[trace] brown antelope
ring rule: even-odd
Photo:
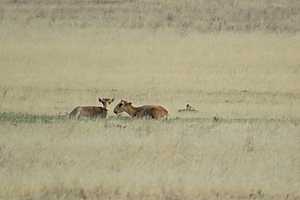
[[[111,104],[114,101],[113,97],[112,99],[108,98],[98,98],[98,101],[103,104],[103,107],[97,106],[78,106],[72,110],[73,111],[69,114],[69,118],[72,119],[80,119],[80,117],[97,118],[97,117],[102,118],[106,118],[107,114],[107,105]]]
[[[189,104],[188,105],[187,103],[186,108],[182,109],[179,109],[178,112],[196,112],[198,111]]]
[[[119,104],[118,103],[114,109],[114,113],[117,114],[124,112],[128,113],[131,117],[136,118],[145,118],[156,119],[167,118],[168,114],[168,112],[164,107],[157,105],[146,105],[138,107],[134,107],[131,102],[128,102],[124,100],[121,100]]]

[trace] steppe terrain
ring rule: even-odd
[[[54,0],[2,0],[0,4],[0,199],[167,199],[300,199],[300,31],[300,3],[296,0],[271,0],[267,1],[227,0],[199,1],[193,0],[166,1],[147,0],[93,0],[88,1]],[[130,119],[126,114],[117,117],[112,111],[121,98],[130,101],[135,105],[160,104],[169,109],[169,118],[163,121]],[[109,108],[108,119],[88,120],[69,120],[66,115],[77,105],[98,105],[96,97],[115,97],[115,101]],[[188,103],[197,108],[199,112],[176,112]]]

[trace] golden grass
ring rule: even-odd
[[[33,123],[18,123],[8,120],[0,122],[1,175],[0,197],[6,199],[20,199],[24,198],[41,199],[49,198],[66,199],[101,199],[105,198],[122,199],[166,199],[225,198],[232,199],[255,198],[271,199],[298,198],[299,192],[299,101],[299,48],[299,35],[280,35],[256,33],[250,34],[236,34],[232,33],[201,35],[192,33],[187,36],[182,36],[169,30],[153,33],[140,30],[94,29],[52,29],[45,27],[41,29],[21,29],[17,26],[8,26],[1,33],[1,45],[0,49],[1,71],[0,77],[1,111],[54,115],[69,112],[77,105],[96,105],[97,96],[104,96],[129,99],[136,105],[151,103],[162,104],[170,110],[169,121],[117,120],[111,111],[109,119],[101,121],[67,121],[48,123],[44,121]],[[201,112],[183,114],[175,112],[184,106],[189,102]],[[214,116],[221,118],[219,122],[212,121]]]
[[[184,18],[173,19],[173,25],[154,28],[149,25],[154,21],[144,21],[144,26],[125,26],[120,18],[128,16],[121,13],[114,21],[108,17],[107,22],[118,23],[114,28],[107,25],[69,26],[74,22],[86,23],[82,12],[77,20],[69,20],[70,15],[62,8],[60,17],[54,11],[55,25],[46,23],[49,16],[44,13],[44,19],[23,23],[20,16],[26,21],[27,12],[15,15],[6,9],[25,9],[27,5],[36,8],[36,0],[25,4],[1,3],[0,10],[5,11],[0,26],[0,195],[0,199],[191,199],[299,199],[300,177],[299,137],[300,103],[300,58],[297,54],[300,50],[299,34],[255,32],[247,33],[235,32],[201,33],[192,25],[183,33],[177,24]],[[125,117],[117,118],[111,111],[115,104],[111,106],[108,119],[95,121],[74,121],[55,117],[70,112],[76,105],[97,105],[97,96],[131,100],[134,105],[149,104],[161,104],[170,110],[170,118],[165,121],[130,120]],[[187,102],[200,111],[193,113],[178,113],[177,110],[184,107]],[[166,1],[155,6],[169,7],[175,10],[179,5]],[[99,2],[99,7],[104,6],[113,10],[123,7]],[[143,16],[142,21],[151,15],[156,22],[160,15],[153,15],[153,10]],[[127,8],[134,0],[121,5]],[[244,0],[239,5],[250,6]],[[186,6],[183,15],[191,8]],[[267,9],[267,5],[263,3],[262,8]],[[134,12],[131,19],[137,19]],[[71,6],[65,1],[64,6]],[[130,21],[135,25],[140,23]]]
[[[220,34],[201,34],[191,33],[184,37],[169,30],[153,33],[142,30],[108,29],[54,29],[42,26],[27,28],[23,28],[16,26],[3,26],[1,34],[1,42],[0,57],[1,67],[0,82],[1,86],[0,90],[3,95],[0,106],[2,111],[26,112],[48,114],[54,114],[68,112],[75,106],[79,104],[89,104],[93,105],[97,103],[97,96],[113,96],[117,99],[123,98],[131,101],[135,104],[155,103],[164,105],[171,110],[171,115],[177,115],[176,111],[188,102],[202,110],[196,115],[211,116],[217,114],[230,117],[299,117],[299,94],[300,58],[298,54],[300,48],[299,35],[281,35],[257,33],[247,34],[224,33]]]
[[[128,195],[137,196],[136,199],[167,199],[167,195],[183,199],[206,198],[216,198],[218,192],[222,198],[235,199],[248,198],[252,194],[256,195],[260,190],[265,199],[273,197],[277,199],[282,198],[289,194],[292,199],[299,195],[299,141],[299,127],[287,122],[283,123],[270,122],[240,123],[231,122],[223,123],[217,123],[212,121],[176,122],[164,122],[135,120],[131,121],[109,120],[102,120],[94,122],[78,121],[50,124],[15,124],[1,123],[1,174],[0,193],[5,200],[9,197],[18,198],[32,198],[42,196],[49,198],[56,196],[60,199],[81,199],[78,191],[84,190],[89,199],[93,199],[96,195],[100,195],[100,199],[111,197],[118,199],[124,199]]]

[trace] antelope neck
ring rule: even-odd
[[[126,111],[130,116],[134,117],[135,116],[137,111],[137,107],[135,107],[131,105],[127,108],[129,109],[126,109]]]

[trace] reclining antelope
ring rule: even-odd
[[[72,110],[73,111],[69,114],[69,118],[72,119],[80,119],[81,117],[94,118],[106,118],[107,114],[107,106],[113,102],[115,100],[112,98],[98,98],[98,101],[103,104],[103,107],[99,106],[78,106]]]
[[[159,105],[147,105],[136,107],[133,106],[131,102],[128,102],[124,100],[121,100],[119,104],[118,103],[114,109],[114,113],[117,114],[124,112],[128,113],[132,118],[143,118],[158,119],[167,118],[168,114],[168,111],[163,107]]]

